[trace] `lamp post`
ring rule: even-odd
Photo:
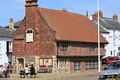
[[[98,26],[98,72],[102,71],[101,70],[101,66],[100,57],[100,33],[99,20],[99,0],[97,0],[97,5],[98,15],[97,13],[98,17],[98,22],[97,20]]]

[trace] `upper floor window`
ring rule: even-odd
[[[30,28],[26,30],[26,42],[33,42],[33,33],[34,33],[33,29]]]
[[[6,50],[7,48],[7,52],[12,52],[12,42],[11,41],[7,41],[6,45],[7,43]]]
[[[61,50],[63,51],[67,51],[68,49],[68,42],[61,41],[63,42],[59,42],[58,44]]]

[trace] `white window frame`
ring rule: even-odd
[[[33,42],[34,30],[30,28],[26,30],[26,42]]]

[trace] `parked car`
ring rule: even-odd
[[[111,63],[105,68],[104,69],[104,70],[100,72],[99,76],[99,80],[103,80],[108,78],[109,76],[109,78],[112,77],[110,78],[120,77],[120,60],[116,61],[114,61]]]
[[[113,62],[113,61],[120,60],[120,57],[116,56],[110,56],[102,58],[102,64],[109,64]]]

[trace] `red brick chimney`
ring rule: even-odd
[[[114,14],[112,17],[114,21],[118,21],[118,15]]]
[[[96,13],[92,15],[92,20],[95,21],[93,20],[97,21],[98,17],[98,12],[96,12]],[[103,17],[103,12],[101,11],[99,11],[99,18],[102,19]]]
[[[26,14],[25,12],[26,18],[26,27],[34,27],[35,25],[35,17],[36,11],[38,7],[37,1],[39,0],[26,0],[26,5],[25,6],[26,10],[25,8],[26,12],[25,10]]]
[[[92,19],[93,21],[97,21],[97,14],[96,13],[92,15]]]

